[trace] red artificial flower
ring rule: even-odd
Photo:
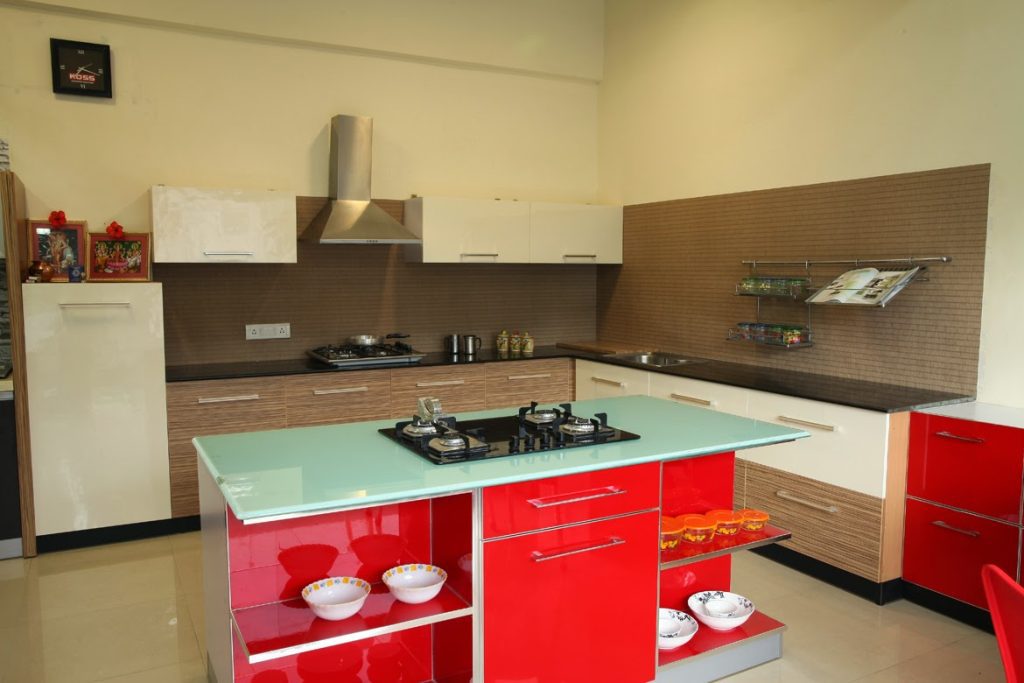
[[[106,232],[111,238],[116,239],[124,239],[124,230],[122,226],[118,223],[116,221],[112,221],[106,228]]]
[[[64,226],[67,222],[66,216],[64,211],[51,211],[49,215],[48,221],[52,227],[59,227]]]

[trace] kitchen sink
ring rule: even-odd
[[[628,353],[611,355],[611,358],[619,360],[657,367],[666,367],[678,365],[707,362],[706,359],[695,358],[664,352],[646,352],[642,353]]]

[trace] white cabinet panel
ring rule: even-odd
[[[297,263],[296,204],[294,193],[278,191],[206,189],[181,187],[153,186],[152,193],[153,258],[155,262],[222,263]]]
[[[691,405],[695,405],[740,416],[746,416],[749,390],[726,385],[657,373],[650,373],[650,396],[663,398]]]
[[[24,284],[23,288],[27,369],[36,530],[41,535],[170,518],[163,331],[162,290],[160,283]]]
[[[422,245],[411,245],[406,249],[407,259],[438,263],[528,263],[530,258],[530,207],[529,202],[433,197],[405,200],[405,225],[424,241]]]
[[[576,400],[632,395],[647,395],[649,391],[649,372],[619,366],[580,360],[576,360]]]
[[[622,206],[531,202],[530,245],[530,261],[534,263],[622,263]]]
[[[805,429],[812,437],[794,442],[748,450],[739,454],[742,458],[829,484],[846,488],[883,499],[886,493],[885,483],[888,437],[888,414],[878,412],[750,390],[748,394],[748,417]]]

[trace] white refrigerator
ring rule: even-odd
[[[23,285],[27,375],[36,530],[38,536],[170,518],[170,491],[168,462],[162,299],[161,283],[56,283]]]

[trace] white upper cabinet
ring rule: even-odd
[[[297,263],[296,209],[295,193],[280,191],[239,190],[154,186],[152,192],[153,257],[155,262],[208,263]]]
[[[528,263],[530,255],[530,203],[507,200],[492,200],[428,197],[405,200],[405,226],[424,241],[421,245],[411,245],[406,249],[409,259],[437,263]]]
[[[589,263],[622,264],[622,206],[531,202],[530,261],[534,263]]]

